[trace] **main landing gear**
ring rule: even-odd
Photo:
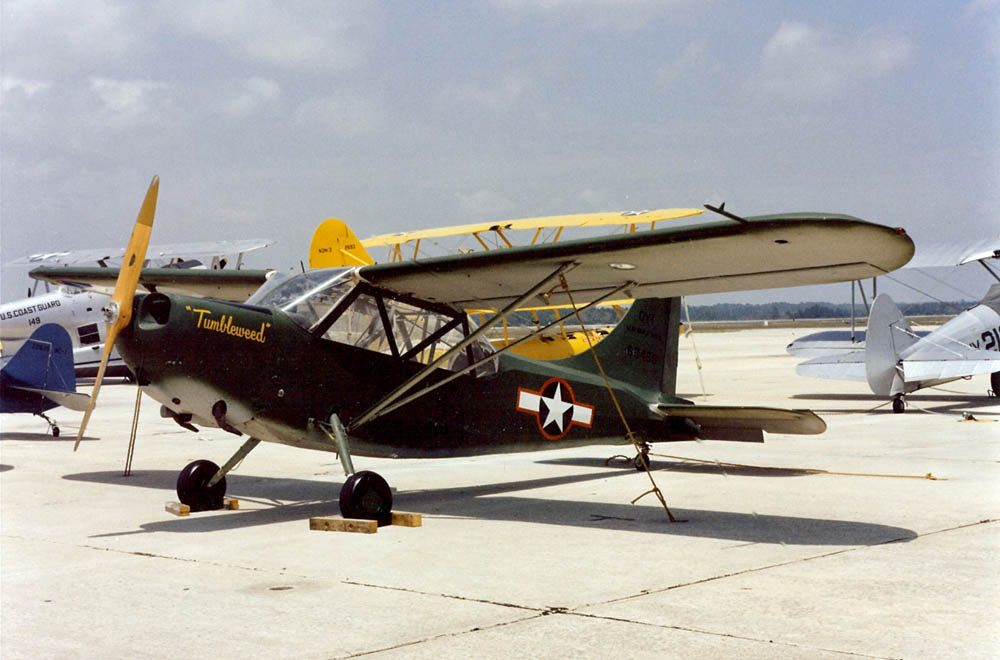
[[[334,414],[330,420],[331,433],[324,431],[335,444],[347,478],[340,491],[339,502],[341,513],[345,518],[374,520],[384,523],[390,522],[393,499],[391,490],[385,479],[376,473],[369,471],[354,472],[344,429],[338,418]],[[176,489],[180,502],[189,506],[192,512],[216,510],[223,508],[226,489],[225,475],[235,467],[261,440],[251,437],[244,444],[221,468],[210,460],[197,460],[186,466],[178,475]]]

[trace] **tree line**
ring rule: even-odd
[[[778,302],[757,304],[737,303],[718,303],[710,305],[689,305],[689,312],[691,321],[791,320],[843,318],[851,318],[851,303],[837,303],[815,302],[791,303]],[[967,301],[897,303],[905,316],[955,315],[973,306],[974,302]],[[618,313],[611,307],[596,307],[584,311],[580,314],[587,325],[614,325],[619,319]],[[527,326],[536,324],[530,312],[516,312],[509,317],[508,323],[513,326]],[[550,322],[556,318],[550,310],[536,312],[541,323]],[[866,319],[868,313],[862,303],[854,305],[854,317]],[[686,319],[682,310],[682,321]],[[567,323],[576,322],[571,318]]]

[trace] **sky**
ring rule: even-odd
[[[479,2],[191,1],[3,0],[0,9],[0,259],[5,263],[35,252],[124,245],[151,176],[162,178],[153,243],[269,237],[277,244],[250,257],[249,265],[287,270],[306,260],[312,231],[325,217],[343,218],[360,237],[382,233],[540,215],[725,204],[740,215],[801,211],[838,212],[906,229],[918,244],[996,238],[1000,233],[1000,8],[999,0],[805,3],[796,1],[662,0],[483,0]],[[690,302],[847,301],[848,284],[695,298]],[[4,268],[1,299],[22,297],[29,283],[23,273]],[[989,278],[981,268],[962,282],[971,297],[983,294]]]

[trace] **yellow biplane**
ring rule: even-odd
[[[440,238],[472,237],[479,247],[449,247],[445,251],[465,253],[558,242],[567,228],[613,227],[623,233],[656,228],[657,223],[696,216],[705,212],[699,209],[682,208],[619,212],[609,212],[537,217],[497,222],[487,222],[379,235],[359,240],[345,223],[331,217],[317,228],[311,244],[309,263],[311,268],[367,265],[375,262],[367,249],[385,247],[387,251],[387,261],[393,263],[430,257],[429,247],[441,247]],[[557,332],[541,334],[516,346],[511,351],[527,357],[549,360],[565,358],[582,352],[608,334],[610,327],[568,329],[560,322]],[[558,306],[534,306],[520,309],[530,313],[537,329],[543,324],[537,312],[560,309]],[[503,323],[503,336],[491,341],[499,349],[515,341],[505,319]],[[631,299],[607,301],[603,306],[613,307],[620,321]],[[478,315],[481,322],[496,309],[466,309],[469,314]],[[533,232],[527,243],[518,240],[524,232]]]

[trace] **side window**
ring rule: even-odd
[[[349,305],[321,335],[325,339],[426,364],[431,363],[464,338],[463,324],[458,321],[461,317],[452,318],[400,301],[360,292]],[[457,370],[467,365],[470,356],[475,360],[494,352],[488,341],[480,340],[451,359],[445,369]],[[476,368],[477,377],[494,373],[497,368],[495,360]]]
[[[100,338],[98,326],[96,323],[79,326],[77,329],[81,346],[84,346],[100,342]]]

